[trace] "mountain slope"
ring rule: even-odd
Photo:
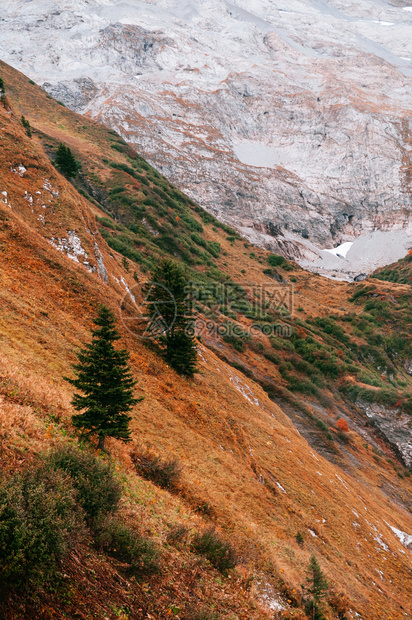
[[[379,246],[369,249],[377,263],[371,267],[360,251],[352,264],[336,261],[332,264],[318,251],[363,237],[376,230],[395,234],[389,240],[395,261],[410,248],[410,145],[411,13],[404,3],[364,1],[360,3],[308,0],[285,3],[277,0],[185,2],[157,0],[122,3],[97,1],[77,3],[75,10],[66,5],[57,10],[50,0],[34,3],[10,0],[3,7],[1,58],[27,73],[59,100],[115,129],[164,174],[218,218],[240,228],[254,242],[280,252],[334,275],[368,273],[389,261]]]
[[[206,332],[199,344],[200,373],[190,382],[181,378],[119,322],[144,402],[133,411],[133,446],[110,442],[110,450],[128,487],[123,508],[124,519],[150,534],[163,549],[163,572],[146,585],[124,584],[114,561],[79,548],[68,564],[73,606],[46,592],[37,600],[22,601],[15,593],[4,617],[16,618],[24,605],[26,617],[43,618],[94,614],[114,618],[131,595],[136,597],[132,617],[165,617],[175,605],[178,617],[187,618],[189,604],[200,600],[209,611],[216,609],[222,618],[302,617],[300,588],[311,552],[316,553],[335,590],[349,596],[347,618],[406,618],[411,612],[410,551],[395,532],[411,533],[410,478],[385,438],[366,425],[366,415],[338,390],[352,370],[352,384],[365,386],[349,364],[376,375],[375,362],[343,359],[351,349],[344,337],[347,332],[358,345],[368,346],[359,332],[366,311],[359,303],[366,288],[330,283],[290,265],[269,266],[266,254],[208,219],[204,212],[170,186],[104,127],[67,110],[19,73],[0,62],[0,74],[6,83],[7,103],[0,107],[1,149],[0,153],[1,377],[2,462],[7,472],[16,470],[42,450],[72,435],[70,389],[61,377],[69,373],[75,347],[88,338],[88,330],[98,302],[106,302],[120,318],[120,302],[127,293],[159,257],[174,254],[176,248],[155,244],[170,214],[175,220],[175,235],[184,245],[188,233],[180,222],[189,214],[203,228],[197,232],[206,243],[220,243],[220,256],[197,254],[190,244],[179,258],[193,277],[209,284],[217,274],[222,280],[262,282],[295,281],[301,319],[277,307],[270,319],[292,328],[293,336],[269,340],[263,334],[241,343]],[[187,544],[176,550],[166,542],[170,525],[186,523],[192,533],[214,523],[239,547],[240,561],[237,571],[227,580],[199,561]],[[163,457],[176,456],[183,465],[183,491],[174,496],[137,476],[131,457],[144,444]],[[71,184],[56,171],[49,158],[61,140],[71,147],[82,164],[82,175]],[[146,214],[139,209],[147,197],[141,190],[143,184],[152,197],[161,184],[166,197],[176,202],[169,213],[161,193],[158,203],[145,203],[159,235],[142,225]],[[316,361],[305,363],[304,341],[338,368],[335,378],[320,370]],[[376,291],[365,291],[373,300],[408,294],[408,287],[380,282]],[[375,329],[387,332],[409,318],[398,303]],[[252,322],[248,310],[233,312],[228,315],[218,312],[218,325],[230,318],[245,331]],[[91,570],[110,584],[108,597],[93,597]],[[295,379],[310,376],[318,390],[299,396]],[[339,439],[335,419],[347,415],[351,431]],[[110,200],[112,189],[120,185],[131,202]],[[22,112],[33,126],[33,138],[28,138],[20,121]],[[332,309],[344,334],[329,322]],[[303,548],[295,541],[297,532],[303,532]],[[336,605],[328,610],[329,617],[337,617]],[[79,575],[86,579],[83,591],[78,584]],[[380,394],[384,389],[374,385],[372,391]],[[111,162],[130,169],[112,167]]]

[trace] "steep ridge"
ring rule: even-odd
[[[99,0],[55,7],[51,0],[27,4],[19,0],[8,0],[2,8],[0,52],[4,60],[24,71],[72,109],[87,114],[118,131],[160,171],[218,218],[239,228],[251,241],[295,259],[316,271],[343,277],[371,271],[404,256],[410,245],[410,155],[411,8],[406,3],[297,0],[285,3],[278,0],[181,2],[170,0],[132,1],[121,4]],[[387,238],[390,250],[381,251],[382,243],[364,245],[349,263],[318,252],[375,232],[393,233]]]
[[[222,226],[164,180],[111,131],[64,108],[24,76],[0,62],[0,74],[6,85],[6,99],[0,107],[0,218],[1,457],[4,471],[14,471],[51,445],[72,436],[70,390],[61,377],[69,373],[75,347],[88,338],[88,329],[98,301],[105,301],[120,317],[120,302],[161,256],[176,255],[175,245],[168,246],[167,222],[174,226],[173,235],[181,243],[179,259],[199,282],[246,282],[295,285],[297,308],[278,306],[260,322],[262,326],[276,319],[280,332],[269,341],[264,329],[243,336],[251,326],[250,309],[218,308],[216,325],[231,320],[242,328],[222,339],[215,331],[202,333],[199,349],[200,373],[190,382],[181,378],[119,322],[144,401],[133,411],[133,446],[109,444],[128,489],[122,513],[134,526],[151,534],[162,548],[163,572],[148,583],[125,582],[114,561],[83,548],[77,549],[66,567],[72,600],[45,592],[23,601],[15,592],[2,613],[5,618],[83,617],[119,617],[118,610],[134,601],[130,618],[186,617],[189,604],[198,601],[224,618],[302,617],[300,588],[310,554],[315,551],[337,594],[347,592],[347,618],[405,618],[412,613],[409,538],[412,531],[410,477],[400,458],[407,462],[406,444],[369,426],[362,405],[382,405],[396,417],[409,415],[408,397],[409,375],[401,367],[410,349],[398,349],[392,357],[386,340],[379,360],[367,338],[388,337],[409,327],[410,287],[386,282],[355,286],[328,282],[283,261],[276,268],[267,263],[268,255]],[[241,562],[230,579],[224,579],[194,556],[187,544],[178,550],[166,543],[170,525],[185,523],[193,532],[214,522],[239,547]],[[175,455],[182,463],[185,492],[175,496],[136,476],[130,455],[143,443],[162,456]],[[61,140],[70,146],[82,164],[82,174],[71,184],[56,171],[50,160]],[[198,223],[198,234],[206,245],[188,241],[188,226],[194,226]],[[351,431],[339,435],[335,421],[345,416]],[[23,112],[34,130],[29,139],[20,121]],[[328,610],[329,618],[339,617],[336,605]],[[304,534],[303,548],[294,539],[299,531]],[[209,505],[208,515],[199,516],[199,507]],[[205,308],[199,308],[199,320],[206,321]],[[99,597],[91,573],[97,575]],[[157,191],[161,189],[172,205]]]

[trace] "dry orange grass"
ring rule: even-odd
[[[353,608],[366,620],[405,618],[411,612],[412,587],[409,555],[386,523],[410,533],[412,520],[394,495],[411,492],[408,480],[400,480],[384,460],[376,461],[361,436],[352,430],[344,466],[351,474],[312,451],[285,414],[256,383],[240,374],[206,347],[201,347],[200,373],[190,382],[179,377],[139,341],[123,331],[123,345],[128,347],[139,394],[145,397],[132,414],[133,440],[162,456],[176,456],[183,463],[183,486],[186,492],[176,497],[135,476],[130,456],[135,446],[125,446],[112,440],[108,445],[129,488],[123,511],[164,543],[169,523],[186,522],[190,528],[201,528],[202,519],[193,511],[199,503],[207,502],[212,509],[213,521],[238,544],[242,558],[238,581],[216,588],[215,577],[203,566],[184,573],[179,553],[168,558],[168,570],[175,592],[189,590],[200,576],[206,576],[204,597],[224,591],[233,599],[233,611],[240,619],[264,618],[264,612],[252,606],[270,586],[297,601],[311,552],[316,554],[338,593],[346,592]],[[88,338],[90,322],[98,302],[106,303],[117,312],[124,290],[115,278],[134,284],[129,274],[122,269],[120,257],[98,239],[110,277],[108,285],[50,246],[46,239],[55,228],[75,230],[89,249],[87,228],[93,225],[93,216],[87,202],[77,196],[72,186],[51,167],[35,138],[29,142],[17,124],[0,109],[2,124],[10,128],[1,141],[5,148],[0,153],[0,180],[12,197],[12,208],[0,202],[0,256],[0,335],[1,415],[3,443],[12,469],[34,454],[70,433],[71,390],[62,377],[70,372],[75,347]],[[52,130],[76,148],[104,144],[100,127],[81,118],[88,130],[77,130],[78,117],[47,100],[37,89],[16,103],[33,111],[26,116],[49,132],[58,121],[64,128]],[[346,284],[330,283],[296,269],[295,274],[305,310],[316,315],[346,307]],[[251,261],[242,241],[232,247],[219,233],[209,232],[211,239],[219,240],[227,256],[220,258],[220,266],[237,277],[240,267],[247,269],[248,280],[263,281],[262,265]],[[34,193],[40,187],[44,173],[59,190],[59,204],[46,227],[40,226],[23,192]],[[32,168],[27,179],[10,172],[10,160],[15,148],[14,166],[28,153],[35,153],[39,173]],[[251,600],[243,586],[250,571],[264,575]],[[17,89],[22,77],[1,65],[3,77]],[[301,548],[294,538],[299,530],[304,534],[305,544]],[[166,584],[158,585],[158,596],[165,596]],[[385,490],[385,484],[395,491],[392,499]],[[346,467],[355,458],[357,467]],[[101,157],[96,146],[92,156]],[[256,250],[257,256],[265,257],[264,251]]]

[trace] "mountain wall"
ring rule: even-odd
[[[407,238],[395,236],[396,259],[404,255],[410,244],[411,197],[411,139],[412,13],[407,2],[332,0],[279,0],[176,2],[170,0],[130,1],[119,5],[111,0],[56,4],[50,0],[33,3],[10,0],[0,8],[0,56],[15,67],[23,69],[52,95],[74,110],[104,122],[137,147],[155,167],[217,217],[239,227],[251,239],[311,265],[319,259],[319,251],[376,231],[405,231]],[[367,268],[358,257],[353,265],[328,265],[325,270],[355,274]],[[374,249],[375,268],[392,261]]]

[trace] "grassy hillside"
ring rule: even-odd
[[[159,175],[113,132],[64,108],[19,73],[0,63],[6,94],[0,109],[0,411],[1,431],[0,456],[5,478],[32,466],[53,447],[74,441],[70,387],[62,378],[69,373],[76,347],[89,338],[89,329],[98,304],[104,301],[120,319],[120,302],[146,279],[159,258],[170,255],[181,263],[194,283],[215,284],[197,302],[197,314],[205,327],[198,342],[200,371],[193,380],[183,380],[119,321],[123,345],[130,351],[132,368],[138,382],[137,394],[145,399],[133,410],[133,440],[130,446],[109,440],[109,456],[124,487],[119,513],[130,529],[153,543],[159,554],[159,572],[133,575],[111,549],[99,547],[90,533],[73,548],[63,563],[59,583],[50,582],[28,595],[14,589],[0,603],[3,618],[178,618],[182,620],[304,618],[301,588],[311,553],[315,553],[332,586],[325,614],[330,618],[404,618],[412,615],[410,553],[391,528],[412,534],[410,476],[396,448],[379,428],[371,426],[362,404],[375,402],[409,416],[411,379],[404,366],[410,355],[410,287],[389,282],[354,285],[325,281],[246,243],[238,234],[216,221]],[[230,541],[237,553],[236,568],[223,575],[196,547],[196,536],[213,526],[223,541]],[[140,474],[139,457],[175,459],[182,471],[175,488],[163,489]],[[52,164],[59,142],[69,146],[81,164],[81,173],[70,183]],[[255,304],[261,285],[274,296]],[[20,121],[22,114],[31,122],[31,139]],[[340,418],[348,421],[348,432],[338,429]]]
[[[408,253],[408,255],[404,258],[391,265],[378,270],[374,273],[372,277],[380,280],[403,284],[411,285],[412,279],[412,271],[411,267],[412,259],[412,253]]]

